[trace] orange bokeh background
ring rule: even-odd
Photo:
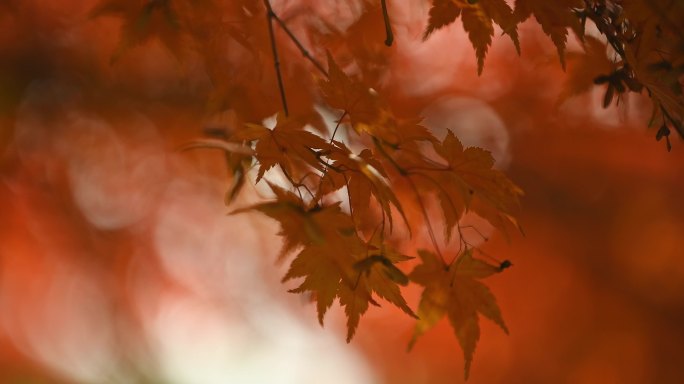
[[[446,320],[422,337],[411,352],[405,352],[414,321],[390,304],[368,310],[351,345],[344,345],[344,316],[339,307],[328,314],[323,331],[317,326],[313,307],[278,283],[286,266],[272,263],[280,246],[275,223],[255,214],[228,215],[222,196],[229,183],[222,154],[210,150],[179,152],[176,148],[215,124],[231,120],[230,113],[207,113],[202,102],[208,86],[195,57],[180,61],[154,40],[133,48],[113,66],[108,62],[118,40],[118,20],[88,18],[95,1],[10,1],[0,7],[0,93],[0,383],[218,382],[334,382],[449,383],[462,382],[464,357]],[[477,77],[474,54],[460,25],[451,26],[421,42],[428,5],[417,2],[391,8],[397,43],[389,52],[383,89],[397,108],[423,114],[437,136],[452,128],[467,144],[489,147],[508,176],[523,188],[522,236],[493,233],[481,249],[498,259],[512,260],[513,268],[487,280],[501,307],[510,336],[484,319],[471,374],[471,383],[684,383],[684,209],[684,148],[676,138],[670,154],[647,127],[648,99],[632,96],[606,111],[600,107],[601,87],[557,105],[565,77],[551,44],[532,21],[521,25],[523,57],[518,59],[510,42],[495,37],[482,77]],[[334,2],[319,2],[309,8],[328,20],[354,18],[355,12],[331,11]],[[364,37],[372,49],[384,49],[381,22]],[[417,236],[401,244],[408,254],[431,244],[427,236]],[[241,207],[259,200],[260,189],[248,187],[234,204]],[[291,12],[294,28],[308,19],[276,1],[278,11]],[[403,291],[410,306],[416,308],[420,293],[415,286]],[[282,49],[284,60],[303,61],[292,46]],[[210,378],[194,375],[203,370],[218,372]],[[572,41],[569,49],[579,51],[579,42]]]

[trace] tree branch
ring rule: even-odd
[[[274,19],[283,30],[287,34],[290,39],[297,47],[304,57],[308,60],[324,75],[328,78],[328,74],[327,72],[320,62],[317,61],[308,51],[301,43],[281,18],[271,10],[272,19]]]
[[[270,4],[269,0],[263,0],[266,10],[269,34],[271,45],[278,85],[282,103],[285,116],[289,115],[285,91],[282,79],[282,75],[280,69],[280,65],[278,53],[275,38],[272,21],[276,17]]]

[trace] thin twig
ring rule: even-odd
[[[459,235],[459,247],[458,251],[455,256],[449,264],[449,267],[455,263],[463,252],[467,251],[470,244],[466,241],[464,236],[462,232],[462,228],[459,223],[457,226],[457,230]]]
[[[297,47],[304,57],[310,61],[322,74],[328,77],[328,73],[320,62],[317,61],[301,43],[285,23],[278,15],[271,11],[271,16],[278,24],[288,36],[290,39]]]
[[[351,194],[349,186],[349,179],[345,173],[342,173],[342,177],[343,176],[345,180],[345,184],[347,193],[347,197],[349,204],[350,217],[351,217],[353,223],[355,223],[355,227],[358,227],[359,224],[357,224],[357,219],[355,215],[355,210],[352,205],[352,201]],[[384,230],[384,215],[383,217],[383,232]]]
[[[397,163],[395,159],[391,157],[383,147],[381,142],[374,136],[372,136],[372,139],[375,146],[378,150],[393,166],[400,174],[402,176],[407,176],[408,172],[401,166]]]
[[[486,236],[479,230],[473,225],[466,225],[464,226],[460,226],[461,229],[470,229],[479,235],[485,242],[489,241],[489,238]]]
[[[332,134],[330,139],[329,144],[332,144],[334,140],[334,138],[341,124],[343,119],[347,116],[348,112],[346,109],[338,120]]]
[[[386,0],[381,0],[381,4],[384,22],[385,27],[386,35],[385,45],[389,47],[392,45],[394,38],[387,9],[387,7]]]
[[[481,254],[482,255],[494,262],[500,265],[504,264],[503,263],[502,261],[486,252],[479,248],[472,248]]]
[[[589,1],[585,0],[585,14],[595,25],[599,31],[606,37],[608,42],[615,51],[617,53],[625,60],[625,53],[623,44],[620,40],[620,36],[614,26],[605,22],[605,20],[594,9],[592,5]]]
[[[303,187],[311,197],[313,200],[314,196],[311,191],[305,184],[301,183],[304,179],[303,177],[300,183],[295,182],[293,178],[292,177],[282,165],[283,164],[279,164],[281,170],[283,174],[290,183],[297,191],[303,203],[305,201],[304,200],[300,190],[301,187]]]
[[[314,200],[318,201],[322,197],[321,194],[322,186],[324,178],[328,171],[331,167],[330,162],[330,158],[328,158],[325,163],[319,183],[317,192]],[[344,118],[347,114],[347,111],[345,110],[337,122],[333,132],[330,139],[329,144],[333,143],[335,136]]]
[[[275,15],[271,6],[269,0],[263,0],[267,11],[267,18],[269,34],[271,45],[278,85],[279,89],[284,112],[287,117],[289,114],[285,92],[280,69],[280,65],[275,38],[272,21]]]
[[[189,142],[178,148],[178,151],[185,151],[198,148],[207,149],[205,148],[219,149],[227,153],[233,153],[241,155],[250,156],[255,155],[255,151],[250,147],[248,146],[219,139],[209,138],[201,138]]]
[[[448,266],[444,257],[441,252],[434,234],[434,231],[432,227],[428,212],[421,198],[418,190],[415,184],[408,174],[405,178],[415,193],[416,199],[420,207],[426,223],[429,235],[434,247],[437,254],[440,258],[445,266]]]

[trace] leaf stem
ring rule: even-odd
[[[334,140],[334,138],[341,124],[343,119],[347,116],[348,112],[348,111],[345,110],[338,120],[332,134],[330,139],[329,144],[332,144]]]
[[[401,166],[391,157],[383,147],[381,142],[374,136],[372,136],[373,144],[374,142],[375,146],[378,150],[394,167],[402,176],[407,176],[408,172]]]
[[[271,10],[271,16],[278,24],[288,36],[290,39],[297,47],[304,57],[308,60],[324,75],[328,78],[328,73],[322,65],[321,63],[316,60],[302,44],[293,33],[281,18]]]
[[[386,0],[381,0],[381,5],[383,16],[386,34],[386,36],[385,45],[389,47],[392,45],[394,38],[393,33],[391,27],[390,21],[387,8]]]
[[[415,194],[416,198],[426,222],[427,227],[429,235],[434,247],[437,254],[440,258],[442,262],[445,266],[448,266],[440,249],[436,240],[429,216],[429,215],[416,186],[412,179],[408,175],[404,177],[408,182]]]
[[[308,187],[304,184],[302,182],[305,178],[305,177],[300,180],[300,182],[296,182],[283,166],[282,164],[278,164],[283,174],[290,183],[297,191],[303,203],[304,201],[303,196],[302,196],[300,188],[304,188],[311,197],[313,200],[314,196],[314,195]]]
[[[459,223],[460,228],[463,229],[470,229],[479,235],[485,242],[489,241],[489,238],[486,236],[479,230],[473,225],[468,225],[462,226],[461,227]]]
[[[274,32],[272,20],[276,17],[269,0],[263,0],[266,8],[266,12],[267,18],[269,35],[276,74],[278,85],[284,112],[287,117],[289,114],[286,96],[284,87],[280,68],[280,64]]]
[[[324,168],[321,175],[317,191],[314,200],[318,201],[321,197],[321,190],[323,182],[324,177],[328,171],[330,167],[330,158],[328,158],[324,164]],[[330,139],[329,144],[333,143],[335,136],[345,116],[347,115],[347,111],[345,110],[337,122]]]

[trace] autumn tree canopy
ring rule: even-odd
[[[368,308],[387,301],[416,320],[411,346],[440,319],[447,318],[464,353],[466,379],[480,335],[479,317],[483,316],[509,332],[494,295],[481,280],[506,270],[512,262],[488,255],[466,239],[465,231],[482,235],[478,227],[462,223],[465,215],[476,215],[507,237],[518,236],[525,224],[517,221],[523,191],[499,169],[490,151],[465,145],[448,127],[442,138],[424,126],[413,95],[399,92],[385,75],[397,43],[392,8],[401,6],[392,0],[359,0],[316,4],[262,0],[102,0],[91,10],[87,23],[118,23],[117,44],[106,63],[89,63],[76,50],[72,56],[42,61],[47,53],[10,45],[3,53],[0,110],[3,114],[2,145],[5,152],[11,153],[12,119],[24,88],[35,78],[57,68],[70,68],[64,74],[83,83],[90,97],[104,101],[127,96],[130,91],[103,75],[103,68],[118,66],[138,50],[160,42],[185,71],[199,69],[204,77],[200,84],[182,84],[163,103],[183,95],[213,120],[178,150],[223,150],[230,179],[225,201],[231,216],[259,212],[279,222],[283,245],[278,259],[290,265],[282,281],[289,292],[305,294],[315,302],[319,323],[337,299],[347,317],[347,341],[351,341]],[[429,40],[442,29],[457,23],[466,32],[477,62],[477,75],[487,71],[487,52],[495,39],[509,40],[523,58],[518,27],[525,22],[537,24],[556,48],[558,66],[568,70],[560,102],[599,86],[604,88],[602,107],[619,104],[627,93],[645,94],[652,102],[652,118],[642,123],[671,151],[675,136],[684,138],[684,97],[681,90],[684,68],[684,2],[660,0],[552,0],[413,0],[429,3],[421,39]],[[266,186],[271,195],[250,206],[236,205],[237,197],[251,184]],[[431,247],[404,253],[398,243],[423,234],[429,238]],[[406,302],[400,288],[413,283],[424,289],[419,303]],[[22,14],[21,1],[0,4],[0,12]],[[581,42],[584,53],[567,53],[569,38]],[[351,17],[337,21],[333,7],[347,7]]]

